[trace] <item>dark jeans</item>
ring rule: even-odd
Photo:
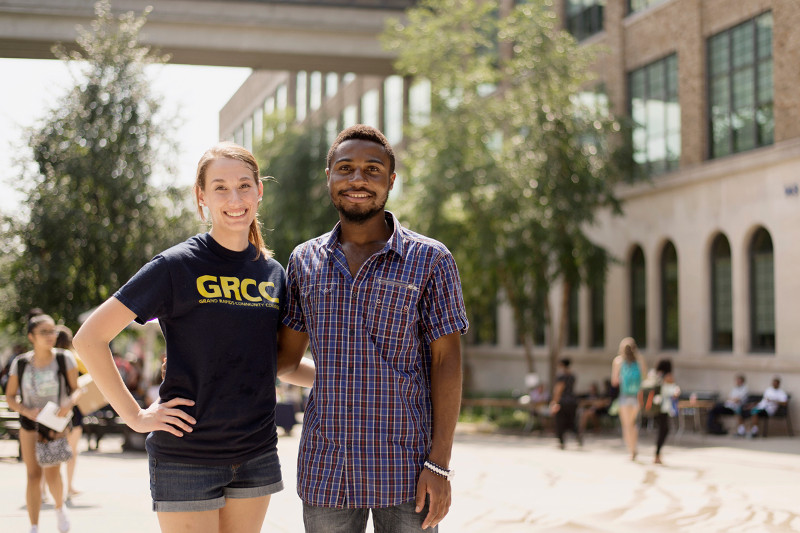
[[[574,432],[578,436],[579,436],[576,424],[576,414],[577,404],[561,404],[559,409],[555,416],[556,434],[561,444],[564,444],[564,435],[569,430]]]
[[[719,421],[719,417],[723,415],[733,415],[738,414],[734,410],[726,406],[722,403],[718,403],[708,412],[707,429],[709,433],[718,434],[726,433],[726,432]]]
[[[656,445],[656,456],[660,455],[661,450],[666,440],[669,431],[670,421],[669,415],[665,413],[660,413],[655,416],[655,422],[656,422],[658,431]]]
[[[371,511],[375,533],[405,533],[422,532],[421,525],[429,511],[428,502],[419,514],[415,510],[415,500],[410,501],[396,506],[385,508],[364,508],[350,509],[330,508],[313,506],[303,503],[303,516],[306,533],[365,533],[369,514]],[[424,531],[436,533],[439,525]]]

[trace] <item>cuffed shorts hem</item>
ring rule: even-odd
[[[254,498],[266,496],[274,494],[283,490],[284,486],[282,481],[270,485],[258,487],[244,488],[229,488],[224,490],[226,496],[207,500],[195,501],[165,501],[153,502],[153,511],[158,512],[190,512],[216,510],[220,509],[226,505],[226,498],[241,499]]]
[[[196,501],[153,501],[153,511],[158,512],[194,512],[216,510],[225,506],[225,497],[221,497],[208,500]]]
[[[284,488],[283,482],[279,480],[279,482],[264,486],[247,488],[225,488],[225,498],[233,498],[242,499],[260,497],[270,495],[282,491]]]
[[[150,484],[153,510],[157,512],[186,512],[216,510],[224,507],[227,498],[245,499],[267,496],[280,491],[284,488],[277,451],[273,450],[242,463],[227,465],[205,465],[178,463],[160,460],[150,456],[149,460],[150,472]]]

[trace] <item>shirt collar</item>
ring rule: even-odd
[[[394,214],[389,211],[385,211],[386,220],[392,225],[393,230],[387,244],[389,250],[391,250],[403,258],[405,249],[404,242],[404,230],[397,219]],[[341,228],[341,222],[337,222],[330,234],[325,246],[328,253],[332,253],[339,244],[339,239]]]

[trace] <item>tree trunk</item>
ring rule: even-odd
[[[558,323],[557,328],[552,327],[551,315],[548,301],[546,308],[548,316],[548,322],[551,326],[549,330],[555,334],[550,337],[549,348],[549,370],[550,384],[554,383],[558,364],[562,349],[565,343],[569,317],[568,310],[571,285],[565,281],[562,286],[561,299],[561,310]]]
[[[534,349],[533,348],[534,345],[531,333],[526,332],[526,333],[522,335],[522,338],[527,367],[527,373],[530,374],[535,373]]]

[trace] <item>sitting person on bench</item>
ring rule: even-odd
[[[757,436],[759,430],[757,423],[753,421],[754,417],[764,417],[773,416],[777,411],[780,406],[788,401],[788,396],[786,392],[780,388],[780,377],[774,376],[771,387],[765,390],[761,401],[748,411],[743,408],[743,417],[747,414],[745,422],[749,427],[745,429],[745,434],[751,437]]]
[[[719,420],[721,415],[736,415],[739,427],[741,425],[741,434],[744,435],[744,430],[742,414],[742,409],[749,393],[746,383],[746,377],[742,374],[738,374],[735,379],[735,385],[731,390],[726,400],[718,403],[710,410],[708,416],[707,429],[708,433],[720,435],[727,434],[727,430],[723,426]]]

